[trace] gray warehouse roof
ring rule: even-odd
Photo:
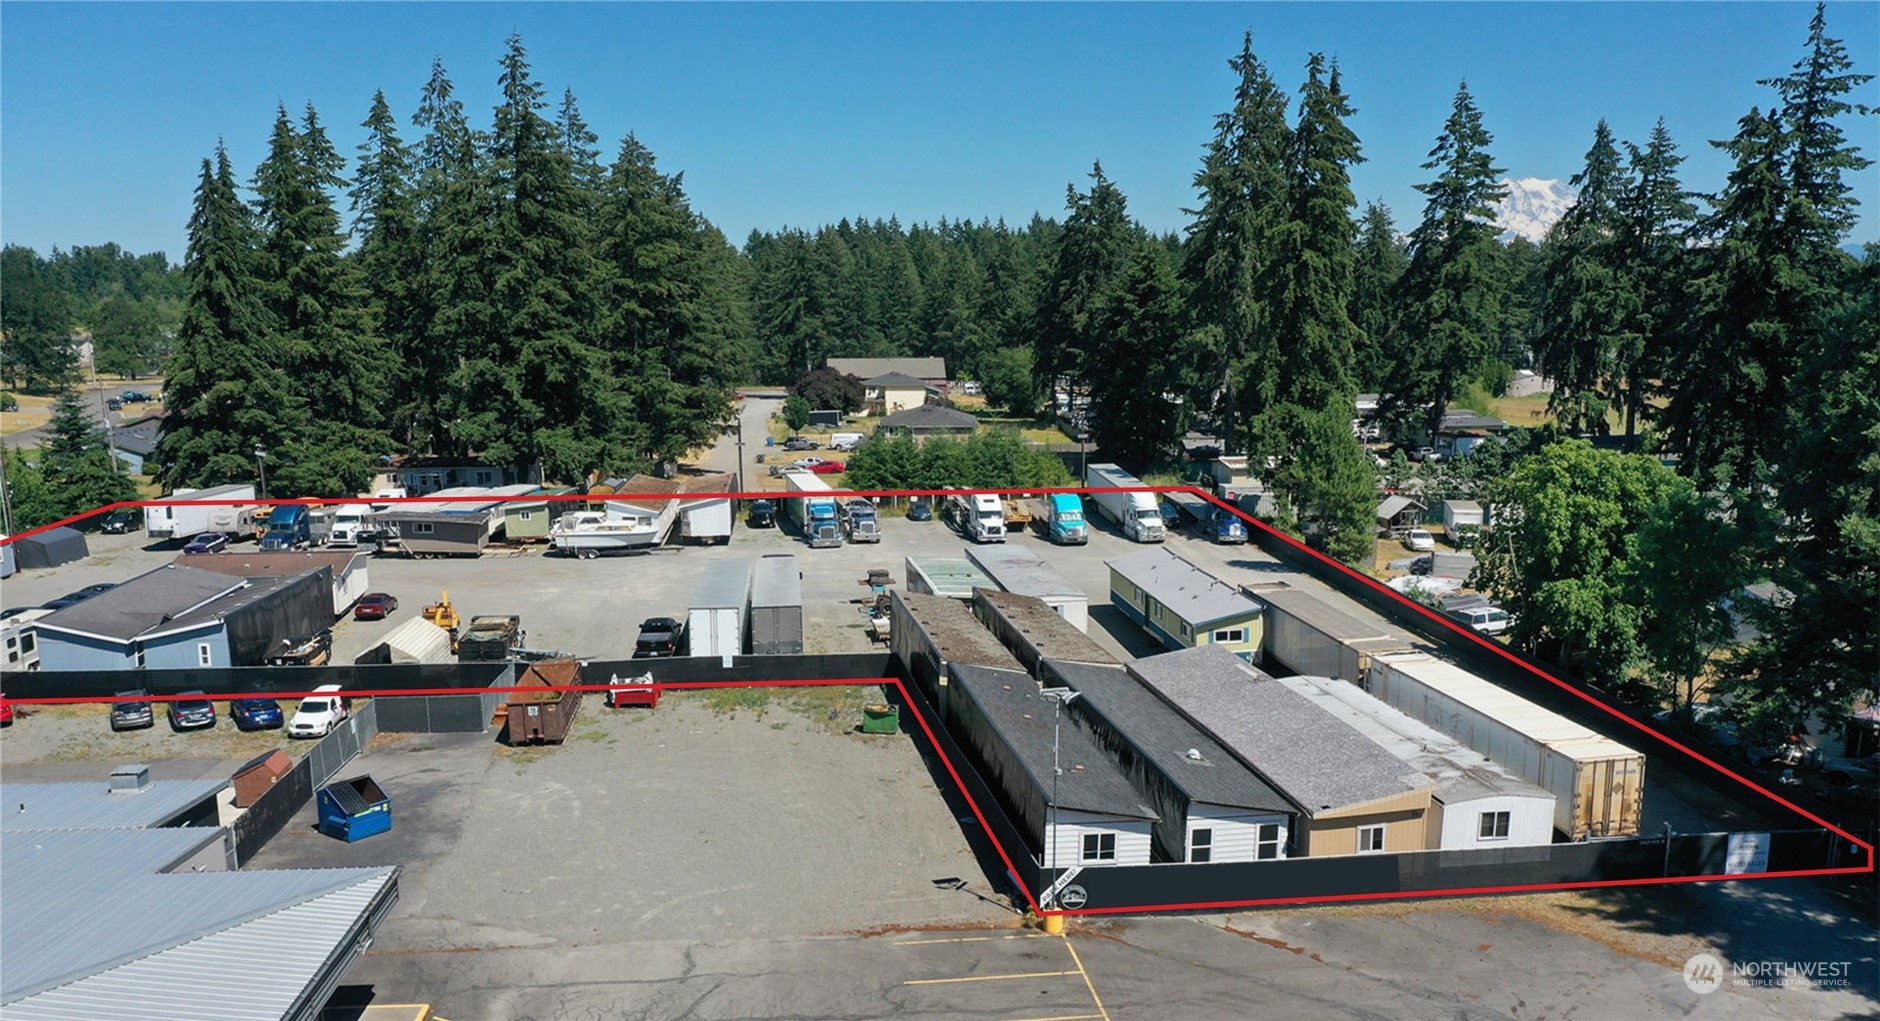
[[[1225,619],[1257,615],[1260,607],[1232,586],[1216,578],[1164,547],[1159,546],[1107,560],[1108,566],[1190,624],[1201,625]]]
[[[1041,598],[1089,598],[1087,593],[1062,575],[1026,546],[1009,544],[965,547],[965,555],[984,575],[1006,591]]]
[[[1116,657],[1037,597],[981,588],[975,595],[975,608],[982,601],[1017,632],[1024,642],[1042,659],[1117,665]]]
[[[1254,591],[1251,595],[1257,600],[1271,605],[1323,633],[1334,640],[1351,641],[1395,637],[1379,620],[1375,623],[1366,622],[1319,598],[1308,592],[1290,588],[1273,588]],[[1356,605],[1352,600],[1343,600],[1349,605]]]
[[[1020,762],[1035,788],[1049,800],[1053,777],[1054,704],[1039,693],[1039,686],[1029,675],[1019,671],[952,663],[952,684],[965,691]],[[1071,726],[1057,728],[1058,760],[1063,772],[1057,777],[1056,804],[1061,809],[1135,819],[1157,820],[1157,814],[1146,805],[1117,764],[1084,733]]]
[[[1220,646],[1208,645],[1131,661],[1127,668],[1196,723],[1213,733],[1221,742],[1302,807],[1307,815],[1369,802],[1432,786],[1432,782],[1325,709],[1254,669]]]
[[[706,563],[691,603],[692,609],[723,608],[745,608],[750,598],[752,566],[748,560],[717,560]]]
[[[82,602],[41,619],[37,626],[43,629],[60,629],[112,639],[128,640],[159,626],[169,626],[191,609],[242,587],[246,582],[217,573],[173,564],[165,565]]]
[[[106,781],[62,783],[22,783],[0,784],[0,803],[6,810],[0,813],[0,832],[162,827],[229,785],[227,779],[152,781],[141,792],[112,794]]]
[[[1047,661],[1050,674],[1084,695],[1082,707],[1099,715],[1194,802],[1275,812],[1292,812],[1292,807],[1284,797],[1206,733],[1120,667],[1067,662]]]

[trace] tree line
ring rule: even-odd
[[[0,327],[7,341],[0,348],[0,380],[11,390],[43,395],[55,393],[78,380],[79,360],[71,339],[88,334],[97,371],[136,378],[156,374],[179,322],[186,288],[183,276],[161,251],[137,256],[109,243],[96,246],[79,246],[42,257],[30,248],[10,244],[0,250],[0,278],[5,292],[0,302]]]

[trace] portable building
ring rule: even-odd
[[[231,484],[201,489],[177,489],[165,499],[169,501],[189,501],[188,506],[164,502],[151,503],[144,508],[145,533],[149,539],[184,539],[209,530],[211,517],[219,504],[250,502],[256,499],[255,486],[247,484]]]
[[[1449,662],[1424,655],[1406,654],[1376,657],[1363,685],[1371,694],[1556,795],[1554,827],[1568,839],[1636,835],[1639,829],[1645,767],[1645,755],[1493,684]]]
[[[283,640],[303,638],[332,625],[330,571],[323,567],[284,577],[238,578],[171,563],[36,622],[43,671],[215,668],[262,665],[269,650]]]
[[[508,533],[509,511],[516,502],[543,493],[542,487],[528,483],[517,483],[484,488],[481,493],[499,503],[489,509],[492,538],[500,533],[506,542],[519,541]],[[446,510],[462,505],[445,505]],[[524,525],[534,525],[533,517]],[[543,526],[546,535],[546,521]],[[525,526],[525,532],[531,530]]]
[[[1414,651],[1414,643],[1390,627],[1384,620],[1345,597],[1330,595],[1323,598],[1299,589],[1280,585],[1253,589],[1243,587],[1242,591],[1263,605],[1263,662],[1270,670],[1284,670],[1304,675],[1336,677],[1356,685],[1374,656],[1385,653]]]
[[[1073,726],[1054,726],[1055,705],[1041,694],[1038,684],[1022,671],[954,662],[948,666],[953,693],[945,713],[948,729],[955,735],[1028,842],[1028,849],[1042,865],[1053,870],[1144,864],[1152,862],[1152,830],[1159,820],[1119,767],[1089,736]]]
[[[380,469],[373,490],[402,489],[412,496],[432,495],[450,489],[468,487],[482,488],[525,483],[540,485],[542,481],[542,467],[539,461],[524,465],[500,465],[478,458],[427,456],[398,457]]]
[[[905,561],[907,587],[912,592],[961,600],[972,600],[975,589],[986,588],[997,590],[998,586],[982,571],[970,561],[963,558],[909,557]]]
[[[1440,506],[1443,524],[1452,541],[1456,540],[1460,531],[1465,529],[1479,530],[1487,523],[1484,509],[1478,501],[1453,499],[1442,501]]]
[[[1036,674],[1041,661],[1049,659],[1116,665],[1119,660],[1087,634],[1053,611],[1041,598],[987,589],[976,590],[971,611],[1015,656],[1026,669]]]
[[[730,495],[734,477],[723,472],[680,477],[682,499],[678,501],[679,529],[681,538],[700,544],[728,544],[732,529],[734,515]]]
[[[381,527],[395,536],[405,551],[417,557],[452,556],[477,556],[488,545],[504,501],[490,497],[484,487],[457,487],[433,492],[427,495],[440,501],[435,503],[400,503],[378,513],[377,518]]]
[[[795,554],[769,554],[757,559],[753,571],[751,586],[751,610],[749,620],[749,652],[754,655],[797,655],[803,652],[803,615],[801,573]]]
[[[181,555],[173,562],[179,566],[212,571],[227,576],[244,578],[285,577],[323,568],[330,571],[332,613],[335,618],[346,613],[360,597],[370,591],[369,572],[370,557],[352,550],[260,552],[245,548],[213,556]]]
[[[16,539],[9,546],[14,551],[16,567],[20,569],[39,569],[56,567],[86,558],[89,554],[84,533],[70,527],[59,527]]]
[[[505,502],[503,510],[503,531],[507,542],[546,542],[552,523],[562,510],[570,509],[574,501],[550,500],[545,497],[566,495],[573,492],[571,488],[563,487],[545,489],[539,488],[521,498]]]
[[[1022,665],[990,631],[983,627],[963,604],[952,598],[891,588],[889,649],[902,663],[905,673],[944,714],[948,705],[948,665],[954,662],[1022,671]]]
[[[688,655],[709,656],[727,659],[743,652],[745,622],[750,613],[752,567],[748,560],[713,560],[706,564],[689,610],[687,625]]]
[[[1419,525],[1427,508],[1423,502],[1415,497],[1401,494],[1392,494],[1381,500],[1375,515],[1378,527],[1394,535]]]
[[[1159,818],[1153,829],[1157,861],[1194,863],[1266,860],[1284,857],[1296,809],[1282,794],[1120,666],[1050,660],[1043,662],[1039,675],[1044,684],[1065,686],[1082,694],[1064,713],[1114,760]]]
[[[356,659],[354,663],[371,664],[455,663],[455,658],[451,649],[450,634],[447,630],[421,617],[413,617],[387,632],[378,644]]]
[[[1220,645],[1245,660],[1256,660],[1262,644],[1261,607],[1229,584],[1218,579],[1168,549],[1158,547],[1107,560],[1110,571],[1110,601],[1149,634],[1174,650],[1207,645]]]
[[[1407,716],[1343,680],[1320,677],[1286,677],[1277,681],[1311,700],[1435,782],[1429,832],[1431,849],[1458,850],[1513,846],[1542,846],[1552,844],[1556,796],[1422,723]]]
[[[1205,646],[1131,661],[1126,669],[1276,788],[1300,811],[1288,856],[1324,856],[1428,849],[1433,783],[1344,722],[1220,648]]]
[[[975,546],[964,549],[967,559],[1001,589],[1018,595],[1036,597],[1080,631],[1088,631],[1088,594],[1064,577],[1030,549],[1025,546],[1002,544],[993,546]]]

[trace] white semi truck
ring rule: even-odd
[[[948,497],[947,512],[953,523],[964,536],[981,543],[1006,542],[1005,512],[1003,503],[997,495],[988,494],[957,492]]]
[[[1114,464],[1090,464],[1087,469],[1085,483],[1100,512],[1117,524],[1127,538],[1140,543],[1160,543],[1166,540],[1166,527],[1153,492],[1122,492],[1126,488],[1141,487],[1145,484]]]

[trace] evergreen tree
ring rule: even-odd
[[[1076,385],[1086,385],[1103,353],[1096,326],[1103,305],[1141,236],[1141,229],[1128,218],[1124,195],[1104,174],[1100,163],[1093,165],[1090,193],[1084,195],[1067,185],[1067,217],[1054,254],[1052,271],[1039,305],[1039,321],[1036,336],[1036,369],[1044,386],[1052,386],[1058,377],[1067,377]]]
[[[0,356],[0,376],[7,385],[31,393],[51,393],[74,379],[77,371],[77,360],[71,346],[73,308],[68,293],[55,282],[49,267],[31,248],[8,244],[0,253]]]
[[[60,520],[67,516],[62,510],[59,495],[46,481],[38,466],[30,461],[22,451],[7,446],[0,454],[4,459],[4,474],[7,484],[5,497],[10,518],[5,524],[16,534]]]
[[[1583,169],[1571,179],[1579,198],[1549,233],[1543,256],[1543,298],[1534,351],[1554,388],[1549,400],[1549,411],[1574,434],[1607,433],[1607,402],[1625,322],[1632,317],[1637,296],[1619,263],[1619,200],[1629,189],[1615,140],[1606,120],[1601,119]]]
[[[1391,211],[1380,200],[1365,204],[1354,256],[1354,277],[1350,318],[1359,331],[1354,340],[1354,381],[1360,389],[1373,392],[1382,385],[1387,368],[1392,326],[1392,293],[1407,264],[1405,248],[1397,233]]]
[[[1181,290],[1165,249],[1146,238],[1138,243],[1112,293],[1101,303],[1089,330],[1101,342],[1085,369],[1090,388],[1090,417],[1097,446],[1124,467],[1145,472],[1170,459],[1186,423],[1182,405],[1175,403],[1186,390],[1183,372]]]
[[[256,267],[258,246],[251,211],[240,198],[225,147],[218,145],[213,162],[204,159],[189,227],[189,244],[184,269],[189,286],[183,318],[166,371],[166,409],[158,437],[159,482],[166,490],[253,481],[256,476],[254,449],[280,450],[289,437],[305,436],[305,407],[283,368],[285,356],[272,345],[273,326],[260,298]]]
[[[1669,359],[1684,303],[1684,239],[1697,210],[1678,180],[1678,168],[1683,160],[1660,117],[1644,150],[1628,143],[1628,190],[1616,200],[1619,223],[1615,260],[1619,273],[1630,283],[1631,295],[1613,354],[1614,391],[1609,398],[1623,409],[1625,436],[1634,438],[1641,419],[1655,413],[1649,401],[1651,379],[1661,376]]]
[[[163,310],[158,299],[134,300],[121,290],[113,290],[90,315],[90,330],[94,346],[94,363],[99,372],[116,374],[134,378],[152,374],[157,369],[165,346]]]
[[[1367,565],[1375,560],[1377,477],[1370,458],[1351,429],[1348,405],[1333,405],[1317,411],[1286,403],[1274,409],[1273,433],[1296,437],[1296,446],[1275,455],[1276,468],[1271,475],[1273,486],[1280,496],[1284,512],[1280,523],[1286,530],[1348,564]]]
[[[1493,140],[1464,81],[1455,98],[1452,111],[1423,169],[1438,170],[1436,180],[1416,186],[1428,199],[1422,221],[1410,236],[1410,263],[1400,279],[1396,298],[1398,329],[1380,409],[1388,418],[1419,423],[1434,433],[1457,389],[1491,357],[1501,314],[1495,262],[1498,253],[1491,205],[1505,196],[1488,149]]]
[[[1243,50],[1228,62],[1237,79],[1233,107],[1216,118],[1216,131],[1193,182],[1203,199],[1200,208],[1186,211],[1196,219],[1188,228],[1181,275],[1190,292],[1190,306],[1201,342],[1208,350],[1207,393],[1220,393],[1228,442],[1244,450],[1253,418],[1275,401],[1277,384],[1272,371],[1278,352],[1265,299],[1274,291],[1268,278],[1274,259],[1272,235],[1287,214],[1287,163],[1292,144],[1286,117],[1287,99],[1253,51],[1250,32],[1243,37]]]
[[[359,244],[354,257],[381,336],[388,349],[392,365],[388,379],[391,388],[385,421],[394,442],[412,446],[416,424],[431,398],[422,391],[428,374],[422,366],[426,317],[420,298],[424,268],[419,242],[419,213],[415,182],[416,156],[398,134],[397,122],[382,92],[378,91],[364,123],[369,136],[360,145],[351,197],[353,234]]]
[[[103,430],[86,410],[77,389],[67,389],[57,397],[39,454],[38,471],[55,503],[56,516],[60,518],[83,513],[118,501],[137,499],[136,487],[120,470],[108,447]]]

